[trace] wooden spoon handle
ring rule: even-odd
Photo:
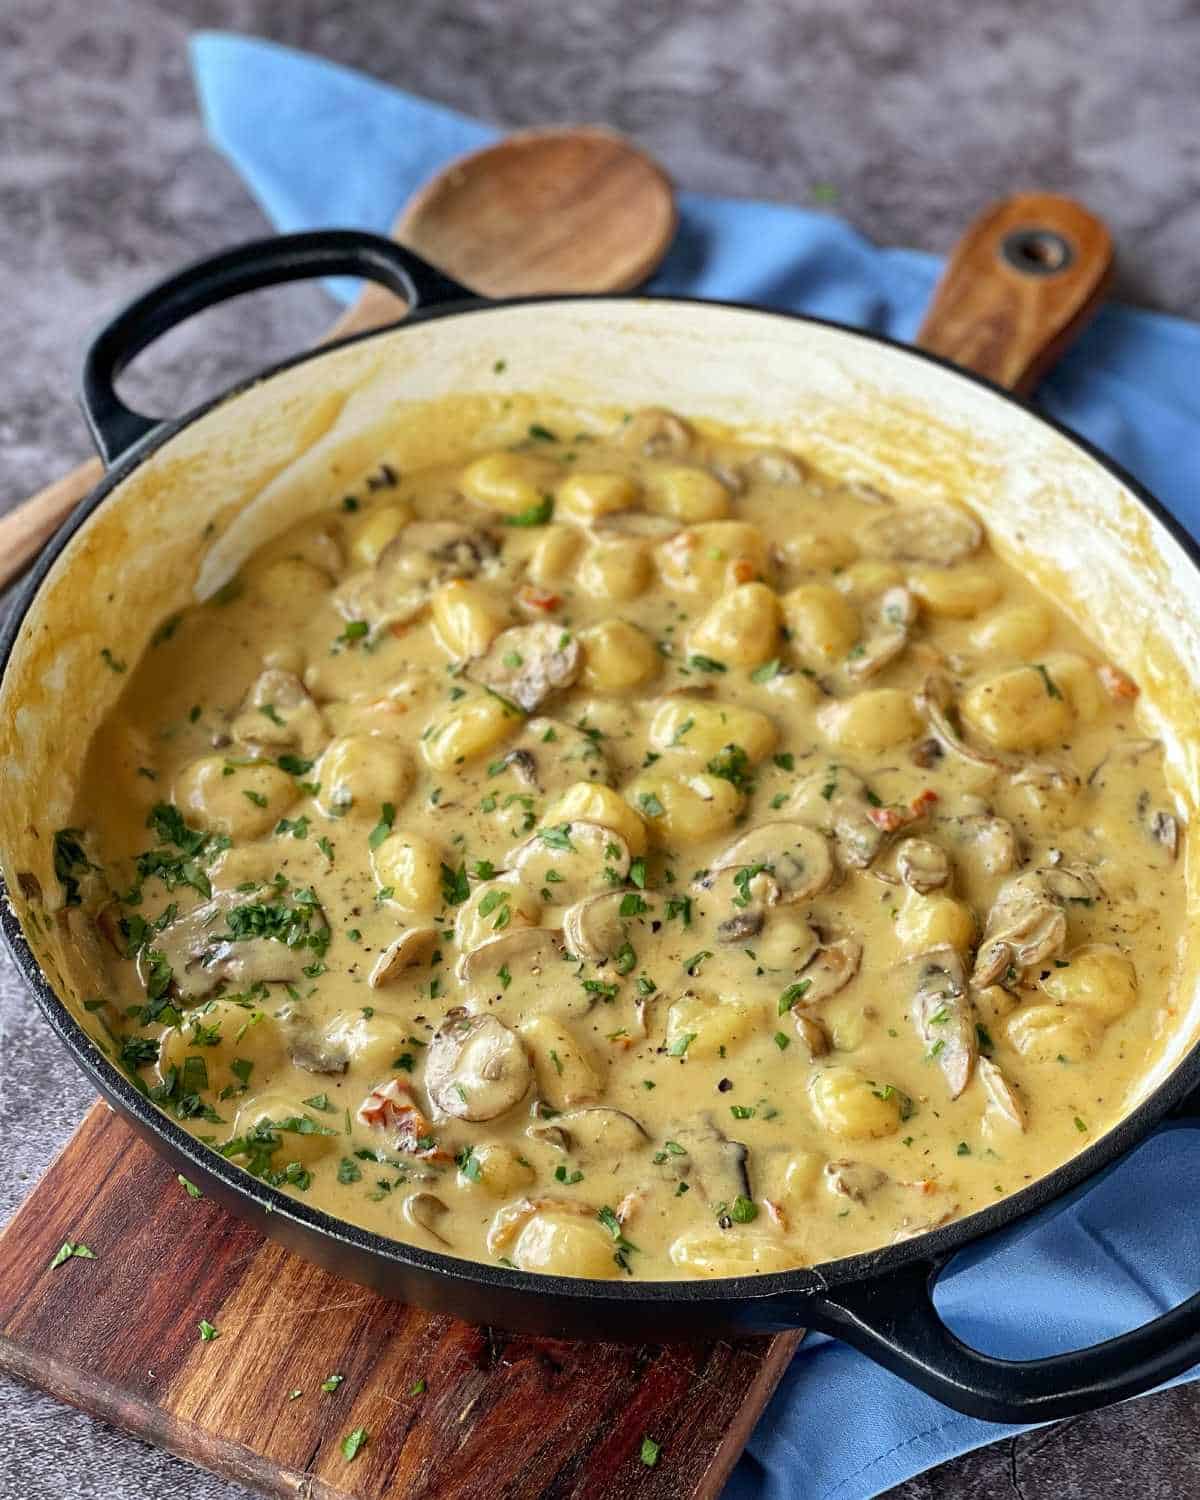
[[[1075,201],[1049,194],[1021,194],[991,205],[974,222],[954,250],[916,338],[919,347],[942,356],[1017,393],[1027,396],[1097,312],[1112,272],[1114,250],[1106,226]]]
[[[92,458],[15,507],[0,519],[0,587],[6,586],[26,568],[74,508],[100,480],[104,472],[100,459]]]
[[[21,574],[75,507],[99,482],[104,472],[99,459],[89,459],[69,473],[19,504],[0,518],[0,589]],[[377,284],[369,283],[354,303],[342,314],[322,340],[327,342],[388,324],[403,317],[406,307],[404,301]]]

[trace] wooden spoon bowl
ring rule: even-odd
[[[661,261],[675,232],[677,219],[671,183],[658,165],[619,135],[596,126],[529,129],[451,163],[415,194],[392,229],[393,236],[457,280],[484,295],[498,297],[560,292],[596,293],[628,290],[646,278]],[[104,470],[93,458],[0,518],[0,588],[20,574],[79,501],[98,483]],[[323,343],[386,325],[404,316],[404,302],[375,283],[364,283],[356,302],[337,319]]]

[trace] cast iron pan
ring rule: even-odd
[[[538,1275],[434,1253],[375,1235],[328,1216],[264,1184],[206,1148],[148,1101],[97,1049],[41,972],[10,904],[0,902],[0,925],[11,953],[55,1032],[93,1083],[142,1137],[210,1195],[289,1248],[324,1267],[393,1297],[472,1321],[557,1337],[669,1339],[811,1327],[839,1336],[905,1379],[962,1412],[998,1422],[1034,1422],[1062,1418],[1147,1391],[1200,1361],[1200,1294],[1136,1330],[1083,1350],[1022,1362],[996,1359],[966,1346],[942,1322],[932,1300],[933,1286],[958,1250],[1051,1204],[1064,1206],[1137,1144],[1200,1085],[1200,1047],[1191,1051],[1154,1093],[1118,1125],[1058,1170],[979,1213],[885,1249],[787,1273],[709,1281],[597,1282]],[[103,481],[49,545],[0,632],[0,674],[6,667],[32,598],[73,533],[144,460],[217,402],[211,402],[179,419],[159,423],[129,409],[116,394],[114,380],[137,353],[181,321],[215,303],[261,287],[318,276],[355,275],[378,281],[407,300],[410,323],[469,316],[491,307],[391,240],[356,231],[328,231],[266,239],[208,258],[172,276],[127,306],[96,336],[83,365],[82,400],[98,449],[110,467]],[[1096,221],[1062,200],[1025,199],[977,223],[975,256],[1006,259],[1010,285],[1035,279],[1053,338],[1022,339],[1019,327],[999,328],[994,301],[982,326],[972,313],[972,277],[946,278],[922,336],[1012,387],[1029,388],[1087,310],[1108,273],[1107,255],[1080,280]],[[1200,577],[1196,547],[1155,500],[1109,460],[1063,428],[1057,431],[1115,476],[1178,539]],[[989,379],[994,401],[1023,402]],[[949,364],[935,353],[909,351],[909,357]],[[1047,202],[1064,210],[1048,224],[1042,211]],[[264,375],[316,357],[319,351],[274,367]],[[683,320],[692,302],[671,298]],[[233,400],[251,380],[216,399]],[[520,299],[549,306],[566,298]]]

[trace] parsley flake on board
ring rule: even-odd
[[[354,1460],[368,1440],[368,1433],[366,1429],[360,1426],[349,1433],[342,1441],[341,1448],[343,1455],[348,1462]]]
[[[62,1244],[49,1264],[49,1269],[56,1269],[72,1258],[94,1260],[98,1257],[85,1243],[67,1241]]]

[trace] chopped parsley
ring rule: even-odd
[[[49,1264],[49,1269],[56,1269],[70,1259],[75,1258],[94,1260],[98,1257],[85,1243],[67,1241],[62,1244]]]
[[[366,1429],[360,1426],[351,1431],[342,1441],[341,1448],[343,1455],[348,1462],[354,1460],[368,1440],[368,1433]]]
[[[752,789],[751,767],[749,758],[744,748],[733,743],[725,745],[718,754],[708,761],[706,768],[709,773],[732,784],[738,792],[745,793]]]
[[[82,845],[83,831],[75,828],[58,829],[53,838],[53,856],[55,873],[64,893],[64,898],[66,906],[77,906],[81,904],[79,874],[85,873],[96,868],[87,857]]]
[[[612,1235],[616,1245],[614,1259],[619,1268],[630,1274],[631,1268],[628,1259],[629,1252],[636,1252],[638,1248],[624,1237],[621,1224],[614,1210],[606,1205],[597,1212],[597,1219]]]
[[[799,1000],[803,998],[811,987],[812,981],[808,979],[802,979],[787,986],[780,995],[778,1005],[778,1014],[783,1015],[789,1012]]]
[[[456,1155],[455,1159],[458,1169],[466,1179],[478,1184],[482,1179],[482,1167],[475,1154],[473,1146],[467,1146],[460,1150]]]
[[[368,836],[368,846],[370,850],[376,850],[392,833],[396,812],[395,805],[389,802],[384,802],[381,807],[380,819]]]
[[[276,765],[285,772],[294,776],[302,776],[307,774],[312,768],[315,763],[311,760],[302,758],[290,753],[285,753],[277,758]]]
[[[550,521],[554,512],[554,500],[552,495],[546,493],[540,501],[513,515],[504,517],[504,524],[516,527],[531,527],[543,525]]]

